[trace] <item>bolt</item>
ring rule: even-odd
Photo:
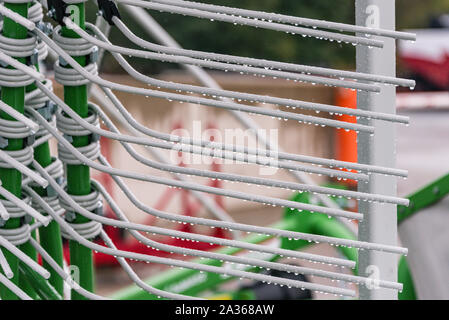
[[[68,222],[72,222],[76,219],[76,215],[75,213],[71,211],[67,211],[65,214],[65,220]]]
[[[103,216],[103,203],[101,202],[99,202],[98,206],[95,210],[95,214],[101,216]]]
[[[48,198],[49,197],[53,197],[57,195],[57,193],[53,187],[52,186],[48,186],[46,189],[47,193]]]
[[[92,51],[89,56],[89,61],[92,63],[96,63],[98,60],[98,47],[94,46],[96,47],[93,47]]]
[[[95,133],[92,133],[91,136],[91,142],[98,142],[100,139],[101,138],[99,134]]]
[[[48,10],[47,15],[49,17],[53,17],[56,11],[53,7],[52,9]]]
[[[30,224],[33,220],[33,218],[31,216],[27,215],[26,214],[23,218],[23,224]]]
[[[68,64],[60,55],[59,57],[59,65],[64,67],[68,65]]]
[[[68,142],[72,143],[73,141],[73,137],[69,135],[65,134],[63,134],[63,136]]]
[[[434,194],[437,195],[440,193],[440,188],[437,186],[435,186],[432,191],[433,191]]]

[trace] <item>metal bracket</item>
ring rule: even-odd
[[[73,222],[76,218],[76,213],[75,213],[71,211],[66,211],[65,215],[64,216],[66,221],[69,222]]]
[[[36,138],[34,134],[29,136],[24,139],[24,142],[26,146],[32,146],[36,140]]]
[[[53,27],[51,23],[45,23],[41,21],[36,24],[36,27],[47,35],[48,35],[52,34],[53,30]]]
[[[0,136],[0,149],[3,149],[7,147],[9,143],[9,140],[6,138]]]
[[[109,0],[97,0],[99,9],[99,15],[100,13],[103,17],[111,26],[114,25],[112,18],[115,16],[119,18],[120,20],[120,14],[117,7],[113,1]]]
[[[99,216],[104,216],[104,207],[102,202],[99,202],[99,204],[97,208],[95,209],[94,213]]]
[[[6,68],[10,65],[9,64],[2,60],[0,60],[0,66],[4,68]]]
[[[48,185],[46,189],[47,193],[47,196],[50,197],[58,196],[58,194],[54,188],[50,185]],[[54,178],[58,184],[58,185],[62,186],[64,182],[64,178],[62,177],[61,177]]]
[[[92,49],[91,53],[89,55],[89,63],[96,63],[98,61],[99,53],[98,47],[94,46]]]
[[[33,218],[29,215],[28,214],[22,217],[22,223],[25,224],[29,224],[33,222]]]
[[[97,142],[99,141],[101,137],[100,135],[96,133],[93,133],[90,135],[91,137],[90,141],[93,142]]]
[[[45,119],[45,120],[50,121],[54,115],[57,109],[56,104],[51,101],[47,101],[45,106],[35,110]]]
[[[426,186],[420,190],[407,197],[410,201],[409,207],[402,206],[398,206],[398,223],[402,222],[417,212],[436,203],[445,197],[449,195],[449,174],[444,176]]]
[[[29,66],[34,66],[38,64],[39,51],[36,48],[35,50],[34,48],[33,53],[27,60],[29,61],[27,61]]]

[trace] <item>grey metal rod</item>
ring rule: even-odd
[[[361,45],[382,48],[384,43],[380,40],[373,40],[364,36],[354,36],[320,30],[317,30],[282,24],[230,15],[216,13],[174,6],[148,2],[137,0],[114,0],[118,3],[127,4],[174,14],[186,15],[198,18],[207,19],[214,21],[219,21],[261,28],[312,37],[314,37],[320,40],[325,40],[348,43],[355,45]]]
[[[404,40],[416,41],[416,35],[412,33],[387,30],[354,25],[320,20],[300,17],[291,16],[280,14],[236,8],[190,1],[176,0],[149,0],[152,2],[175,5],[194,9],[198,9],[212,12],[216,12],[234,15],[240,15],[253,18],[269,20],[283,23],[287,23],[295,25],[302,25],[308,27],[316,27],[326,29],[332,29],[341,32],[358,32],[370,35],[375,35],[394,38]]]
[[[398,270],[398,258],[391,255],[379,252],[374,253],[365,251],[359,251],[359,274],[373,278],[372,286],[360,287],[360,299],[381,300],[389,300],[398,299],[397,291],[376,287],[376,280],[381,278],[390,281],[396,281]],[[359,225],[358,240],[392,245],[396,245],[398,240],[396,205],[391,204],[379,205],[373,203],[359,202],[359,209],[366,214],[364,220]],[[375,125],[377,134],[374,138],[362,133],[358,134],[358,159],[361,163],[393,167],[396,163],[396,133],[395,126],[389,124],[360,119],[359,123]],[[357,71],[392,76],[396,75],[396,47],[394,39],[385,39],[384,49],[378,50],[371,50],[367,48],[358,47],[356,52]],[[356,19],[357,25],[395,30],[395,0],[356,0]],[[396,113],[396,93],[395,88],[383,86],[380,94],[376,95],[365,93],[358,93],[357,101],[358,107],[366,107],[371,111]],[[359,191],[393,196],[397,195],[397,182],[395,177],[389,177],[382,175],[372,174],[369,182],[358,184]]]
[[[143,9],[126,5],[121,6],[135,18],[137,23],[142,27],[145,32],[152,36],[158,41],[164,45],[178,48],[182,48],[158,23],[156,20]],[[259,126],[255,123],[251,117],[238,111],[230,110],[229,112],[245,127],[251,130],[260,142],[265,145],[268,150],[277,150],[282,153],[282,148],[273,148],[267,140],[260,134]],[[222,89],[219,85],[209,74],[199,67],[191,65],[182,65],[186,69],[201,83],[206,86],[215,89]],[[291,175],[299,182],[315,186],[317,185],[313,179],[305,174],[300,172],[286,171]],[[339,208],[338,205],[327,196],[318,194],[319,195],[312,195],[326,206],[335,209]],[[355,234],[357,234],[357,227],[352,223],[344,219],[338,219],[350,230]],[[229,99],[223,98],[220,99],[226,101]]]
[[[100,102],[101,104],[114,119],[120,123],[120,125],[132,134],[143,137],[144,135],[138,131],[122,118],[120,114],[116,109],[112,107],[110,102],[106,98],[97,85],[94,85],[91,92],[94,98]],[[193,191],[189,192],[214,216],[218,219],[224,221],[234,222],[233,218],[213,201],[205,196],[201,192]],[[153,158],[162,163],[167,164],[171,163],[159,149],[151,147],[145,147],[145,149]],[[178,180],[183,181],[190,181],[182,175],[174,172],[169,173]],[[235,239],[239,238],[240,232],[236,230],[232,231]]]
[[[219,90],[198,86],[170,82],[156,79],[146,76],[140,76],[139,80],[154,86],[174,90],[179,90],[191,93],[196,93],[204,95],[230,98],[240,100],[270,103],[276,105],[282,105],[293,109],[298,108],[317,111],[323,111],[332,114],[346,114],[355,116],[409,124],[409,119],[405,116],[375,113],[362,110],[343,107],[275,97],[247,93],[224,90]],[[285,70],[310,74],[316,74],[334,77],[338,76],[343,78],[346,71],[318,68],[321,70],[311,71],[317,67],[311,67],[292,64],[279,63],[263,60],[224,55],[209,52],[195,51],[154,44],[137,36],[117,17],[113,17],[112,20],[120,31],[131,41],[143,48],[161,53],[192,57],[198,59],[223,61],[232,64],[240,64],[261,67],[271,69]],[[396,81],[382,81],[378,76],[367,77],[370,75],[348,72],[355,75],[350,78],[391,84],[395,84]],[[132,76],[134,75],[129,66],[117,59],[120,65]],[[110,42],[96,31],[95,35],[103,41]],[[413,82],[409,86],[415,87],[414,81],[410,81]],[[118,53],[111,53],[117,58]],[[201,65],[195,64],[200,67]]]

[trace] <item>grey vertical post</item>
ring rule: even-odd
[[[372,123],[375,128],[375,136],[362,133],[358,133],[358,162],[389,167],[396,167],[396,137],[395,124],[388,122],[381,122],[373,120],[359,120],[359,123]],[[369,285],[360,287],[360,299],[397,299],[397,292],[390,289],[378,289],[375,280],[379,278],[391,281],[397,281],[398,257],[392,254],[367,250],[359,251],[359,272],[373,280]],[[372,203],[359,201],[359,211],[364,213],[364,219],[359,226],[359,240],[392,245],[397,245],[397,226],[396,205]],[[386,42],[383,49],[358,46],[356,55],[357,71],[367,73],[391,76],[396,76],[396,45],[394,39],[384,38],[378,38]],[[356,25],[395,30],[395,0],[356,0]],[[362,92],[358,93],[357,103],[359,108],[379,112],[396,113],[396,90],[394,86],[381,85],[381,94]],[[372,174],[369,183],[359,182],[359,191],[393,196],[397,195],[397,183],[395,177]]]

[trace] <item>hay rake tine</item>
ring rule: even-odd
[[[318,167],[297,165],[287,162],[278,161],[283,154],[277,151],[273,152],[266,150],[250,148],[243,146],[225,144],[162,133],[148,128],[137,122],[116,97],[110,89],[102,87],[101,88],[115,108],[111,110],[117,109],[120,114],[126,121],[121,121],[137,129],[141,133],[154,138],[170,142],[170,144],[159,143],[153,146],[164,149],[175,150],[192,153],[206,155],[217,158],[221,158],[235,160],[248,163],[257,163],[257,157],[255,162],[253,156],[262,156],[267,158],[263,160],[263,165],[273,166],[286,169],[343,178],[348,178],[358,180],[368,180],[368,176],[363,174],[349,173],[342,173],[332,169],[325,169]],[[295,160],[295,155],[285,155],[287,160]],[[96,94],[97,98],[104,102],[104,100],[100,94]],[[314,160],[309,160],[310,163],[315,164]]]
[[[43,11],[41,3],[21,4],[16,8],[1,4],[0,13],[24,33],[22,38],[0,36],[0,86],[11,88],[28,88],[26,94],[19,94],[17,102],[9,103],[7,98],[0,102],[2,121],[1,135],[27,143],[20,149],[0,150],[0,166],[24,176],[13,191],[8,180],[0,188],[0,223],[0,246],[12,253],[7,255],[0,251],[0,266],[6,276],[0,275],[1,289],[10,288],[8,297],[33,298],[31,290],[13,284],[18,276],[14,259],[18,259],[44,279],[57,275],[71,286],[73,299],[106,299],[93,293],[93,276],[86,266],[93,261],[87,258],[82,275],[83,288],[76,285],[55,256],[30,235],[51,223],[61,228],[63,236],[69,240],[71,249],[87,253],[97,251],[114,257],[131,280],[148,294],[171,299],[199,299],[157,289],[145,283],[135,272],[126,259],[224,275],[354,298],[356,292],[340,286],[330,286],[227,268],[227,264],[251,266],[256,270],[272,269],[359,285],[360,299],[396,298],[402,286],[391,273],[397,266],[394,254],[408,254],[408,249],[396,246],[395,205],[409,205],[409,200],[398,197],[393,189],[397,177],[407,177],[407,171],[394,168],[394,146],[386,137],[395,123],[408,124],[408,117],[396,115],[393,101],[395,86],[415,87],[414,81],[398,78],[393,71],[394,39],[414,40],[415,35],[394,31],[393,3],[386,4],[373,0],[356,0],[357,24],[351,25],[179,0],[119,0],[98,3],[99,11],[108,25],[98,17],[95,26],[83,20],[74,22],[54,9],[61,4],[53,2],[44,5],[58,25],[54,30],[42,23]],[[350,43],[356,46],[358,67],[355,72],[182,49],[142,8],[296,34],[323,40]],[[251,130],[264,148],[252,148],[167,134],[145,127],[128,112],[112,90],[155,98],[186,103],[227,110],[242,124]],[[259,127],[251,118],[252,114],[356,132],[359,136],[359,163],[288,153],[278,149],[258,131]],[[201,67],[359,90],[358,109],[353,109],[324,104],[223,90]],[[358,240],[237,223],[223,210],[204,195],[209,194],[267,205],[285,207],[294,211],[333,216],[358,235]],[[159,235],[187,241],[208,243],[236,249],[353,268],[356,264],[349,260],[245,242],[239,238],[241,231],[269,239],[278,237],[359,249],[359,276],[269,261],[263,259],[183,248],[154,241],[143,235]],[[138,199],[121,178],[127,178],[190,191],[218,220],[173,214],[151,208]],[[159,149],[182,152],[287,170],[300,183],[171,165]],[[136,209],[157,218],[177,223],[219,228],[233,232],[237,241],[131,222],[104,187],[89,176],[91,168],[107,174]],[[124,55],[181,64],[206,87],[157,80],[139,72],[124,59]],[[188,175],[308,193],[323,204],[300,202],[207,186],[188,181]],[[127,154],[147,167],[172,175],[172,179],[115,168],[101,155],[99,136],[119,142]],[[103,229],[103,225],[127,229],[135,240],[153,249],[201,258],[193,262],[119,250]],[[108,51],[130,76],[142,83],[154,86],[156,90],[116,83],[99,77],[94,53],[99,49],[102,53]],[[124,6],[162,45],[154,44],[136,36],[120,19],[115,2]],[[53,93],[52,83],[39,72],[38,63],[46,58],[49,52],[60,58],[55,64],[55,78],[67,91],[64,102]],[[355,191],[318,186],[306,173],[358,180],[359,189]],[[58,142],[58,157],[47,163],[39,157],[33,160],[33,151],[53,138]],[[356,123],[285,111],[279,107],[309,110],[339,115],[345,114],[357,117]],[[380,29],[364,24],[365,6],[376,1],[383,18]],[[144,50],[113,45],[107,38],[112,24],[125,36]],[[90,90],[113,116],[131,134],[122,134],[102,109],[87,100]],[[353,212],[339,207],[331,197],[359,200],[361,211]],[[74,173],[77,168],[84,170],[91,192],[81,186],[73,194]],[[380,269],[380,290],[372,293],[368,271],[371,264]],[[98,214],[104,200],[118,219],[112,219]],[[131,144],[143,145],[157,161],[151,160],[138,153]],[[52,274],[32,259],[33,251],[41,254]],[[240,103],[241,101],[274,105],[277,110]],[[79,10],[85,10],[83,0],[69,0]],[[30,51],[36,56],[31,66],[24,63]],[[69,91],[80,95],[78,103],[69,98]],[[221,261],[219,266],[208,265],[201,260]],[[75,105],[84,100],[87,113]],[[349,220],[361,220],[359,231]],[[106,246],[92,242],[98,235]],[[103,22],[105,34],[98,28]],[[9,221],[20,223],[15,228]],[[22,6],[26,14],[18,14]],[[28,138],[36,133],[36,141]],[[377,186],[389,184],[385,190]],[[65,172],[68,181],[61,180]],[[99,127],[100,121],[108,130]],[[20,100],[27,104],[22,109]]]
[[[13,244],[2,236],[0,234],[0,245],[9,251],[25,264],[26,264],[32,269],[47,280],[50,277],[50,273],[36,262],[29,257],[20,250]]]
[[[352,219],[362,220],[362,214],[339,209],[334,209],[313,205],[303,204],[269,197],[254,195],[250,195],[242,192],[232,191],[228,191],[212,187],[204,186],[193,183],[182,183],[178,181],[141,174],[129,171],[106,167],[102,165],[98,164],[87,157],[74,147],[60,134],[53,128],[49,124],[41,115],[31,108],[26,109],[57,139],[60,147],[59,156],[63,158],[70,163],[83,163],[102,172],[143,181],[146,181],[178,188],[187,189],[205,192],[217,195],[221,195],[238,199],[267,204],[299,209],[300,210],[309,210],[324,213],[333,216],[340,216]],[[100,156],[97,150],[89,150],[90,154]]]
[[[216,20],[230,23],[269,29],[284,32],[318,38],[316,39],[332,40],[349,44],[360,45],[381,48],[383,47],[383,42],[378,40],[372,40],[367,38],[347,35],[293,26],[251,19],[244,18],[222,14],[218,14],[199,10],[147,2],[136,0],[117,0],[117,3],[126,4],[137,6],[144,8],[191,16],[199,18]]]
[[[274,180],[268,179],[257,179],[259,180],[250,183],[255,183],[261,185],[267,185],[268,181],[271,181],[271,186],[276,185],[276,183],[278,187],[286,187],[293,190],[297,190],[308,191],[314,193],[319,193],[329,195],[339,196],[343,196],[349,198],[353,198],[362,199],[366,201],[388,202],[393,203],[401,204],[407,206],[409,202],[407,199],[404,199],[380,195],[359,193],[351,191],[343,190],[339,190],[332,188],[328,188],[315,186],[311,186],[306,184],[286,183],[280,184]],[[97,108],[99,114],[105,123],[111,130],[113,132],[119,133],[117,128],[114,125],[101,110]],[[234,178],[230,178],[231,181],[247,182],[238,177],[239,176],[234,175]],[[125,144],[124,144],[122,145],[127,149],[133,149]],[[139,157],[141,162],[145,163],[148,162]],[[121,121],[122,124],[128,124],[124,121]],[[135,153],[135,151],[128,151],[131,153]],[[288,187],[289,184],[292,187]],[[109,109],[113,110],[112,108]]]
[[[222,255],[211,253],[212,254],[201,252],[192,252],[199,250],[183,249],[186,251],[183,254],[202,256],[208,258],[249,265],[289,272],[294,273],[313,275],[320,277],[330,278],[336,280],[348,281],[352,283],[365,284],[369,282],[367,278],[348,275],[343,275],[338,273],[308,268],[293,266],[286,264],[267,262],[261,261],[257,259],[246,258],[242,259],[238,257]],[[127,221],[126,217],[113,200],[112,198],[102,186],[95,182],[96,187],[97,187],[120,220]],[[379,286],[401,290],[402,290],[402,286],[400,284],[379,280]],[[135,238],[142,242],[147,244],[149,243],[148,239],[144,237],[132,229],[131,232]],[[163,245],[158,249],[166,251],[176,249],[176,247]],[[173,247],[170,249],[167,247]]]
[[[367,243],[356,241],[302,233],[269,228],[215,220],[170,214],[166,214],[164,219],[189,223],[195,223],[227,229],[238,229],[242,231],[285,237],[297,240],[299,239],[308,241],[332,243],[338,245],[365,249],[372,250],[376,250],[394,253],[407,254],[407,249],[379,244]],[[83,214],[92,219],[117,227],[123,227],[140,231],[151,233],[158,228],[131,223],[125,223],[115,220],[97,216],[84,209],[74,202],[44,169],[39,164],[35,163],[33,165],[41,174],[47,178],[49,182],[59,195]],[[249,248],[247,244],[238,241],[215,238],[211,238],[215,242],[241,247]],[[267,252],[275,252],[284,255],[299,256],[303,256],[302,253],[286,250],[266,248]],[[123,188],[124,184],[118,177],[113,176],[113,179],[119,184],[123,191],[129,195],[129,189]],[[194,237],[197,239],[205,239],[206,242],[210,241],[210,237],[193,234],[189,234],[189,237]],[[160,217],[164,218],[164,214],[160,211],[146,209],[155,214],[157,211]],[[354,266],[354,262],[348,261],[344,263],[337,263],[341,265],[349,265]],[[141,209],[145,209],[138,201],[133,201],[136,206]],[[107,162],[104,158],[100,158],[100,161],[106,164]],[[252,246],[251,250],[257,250],[258,246]],[[129,198],[135,199],[133,196]]]
[[[374,35],[394,38],[396,39],[414,41],[416,40],[416,35],[412,33],[387,30],[388,29],[371,28],[362,26],[346,24],[306,18],[283,15],[283,14],[270,13],[243,9],[218,5],[208,4],[190,1],[178,0],[148,0],[151,2],[176,5],[187,8],[198,9],[212,12],[216,12],[234,15],[239,15],[253,18],[262,19],[297,25],[301,25],[309,27],[317,27],[327,29],[331,29],[342,32],[344,31],[348,32],[361,33],[368,35]]]
[[[123,8],[133,16],[144,29],[148,33],[157,39],[161,43],[167,46],[177,48],[181,48],[179,44],[146,12],[141,8],[124,5]],[[205,86],[215,89],[221,89],[215,80],[207,73],[199,67],[188,65],[183,66],[200,81]],[[265,141],[264,137],[257,134],[259,127],[255,122],[246,115],[236,111],[230,110],[231,114],[245,127],[253,129],[258,139],[265,142],[265,144],[268,150],[273,149],[269,141]],[[312,185],[316,183],[306,175],[296,172],[288,172],[297,180]],[[317,195],[317,198],[325,205],[332,208],[336,208],[337,205],[327,197],[322,195]],[[343,219],[345,226],[354,233],[357,234],[357,230],[355,229],[353,224],[349,224]],[[332,162],[341,164],[336,166],[350,168],[352,164],[339,162],[333,160],[329,160]],[[356,164],[358,166],[367,168],[371,166]],[[401,173],[402,176],[407,173]]]
[[[48,37],[44,33],[36,29],[33,31],[46,43],[53,46],[56,52],[62,56],[66,62],[74,68],[83,77],[99,85],[115,90],[163,99],[173,100],[197,104],[213,107],[222,108],[280,118],[296,120],[304,123],[329,126],[345,129],[362,131],[366,132],[373,133],[372,127],[368,126],[348,123],[347,122],[285,112],[265,109],[232,103],[220,102],[220,101],[169,93],[129,86],[119,84],[105,80],[95,75],[89,71],[81,66],[59,47]],[[66,24],[73,28],[75,32],[90,40],[100,46],[109,47],[98,42],[95,38],[90,36],[82,30],[77,27],[68,19],[65,19]],[[74,74],[66,69],[56,65],[60,76],[59,81],[64,81],[70,79]],[[123,51],[119,49],[116,51]],[[73,85],[75,83],[69,82]]]

